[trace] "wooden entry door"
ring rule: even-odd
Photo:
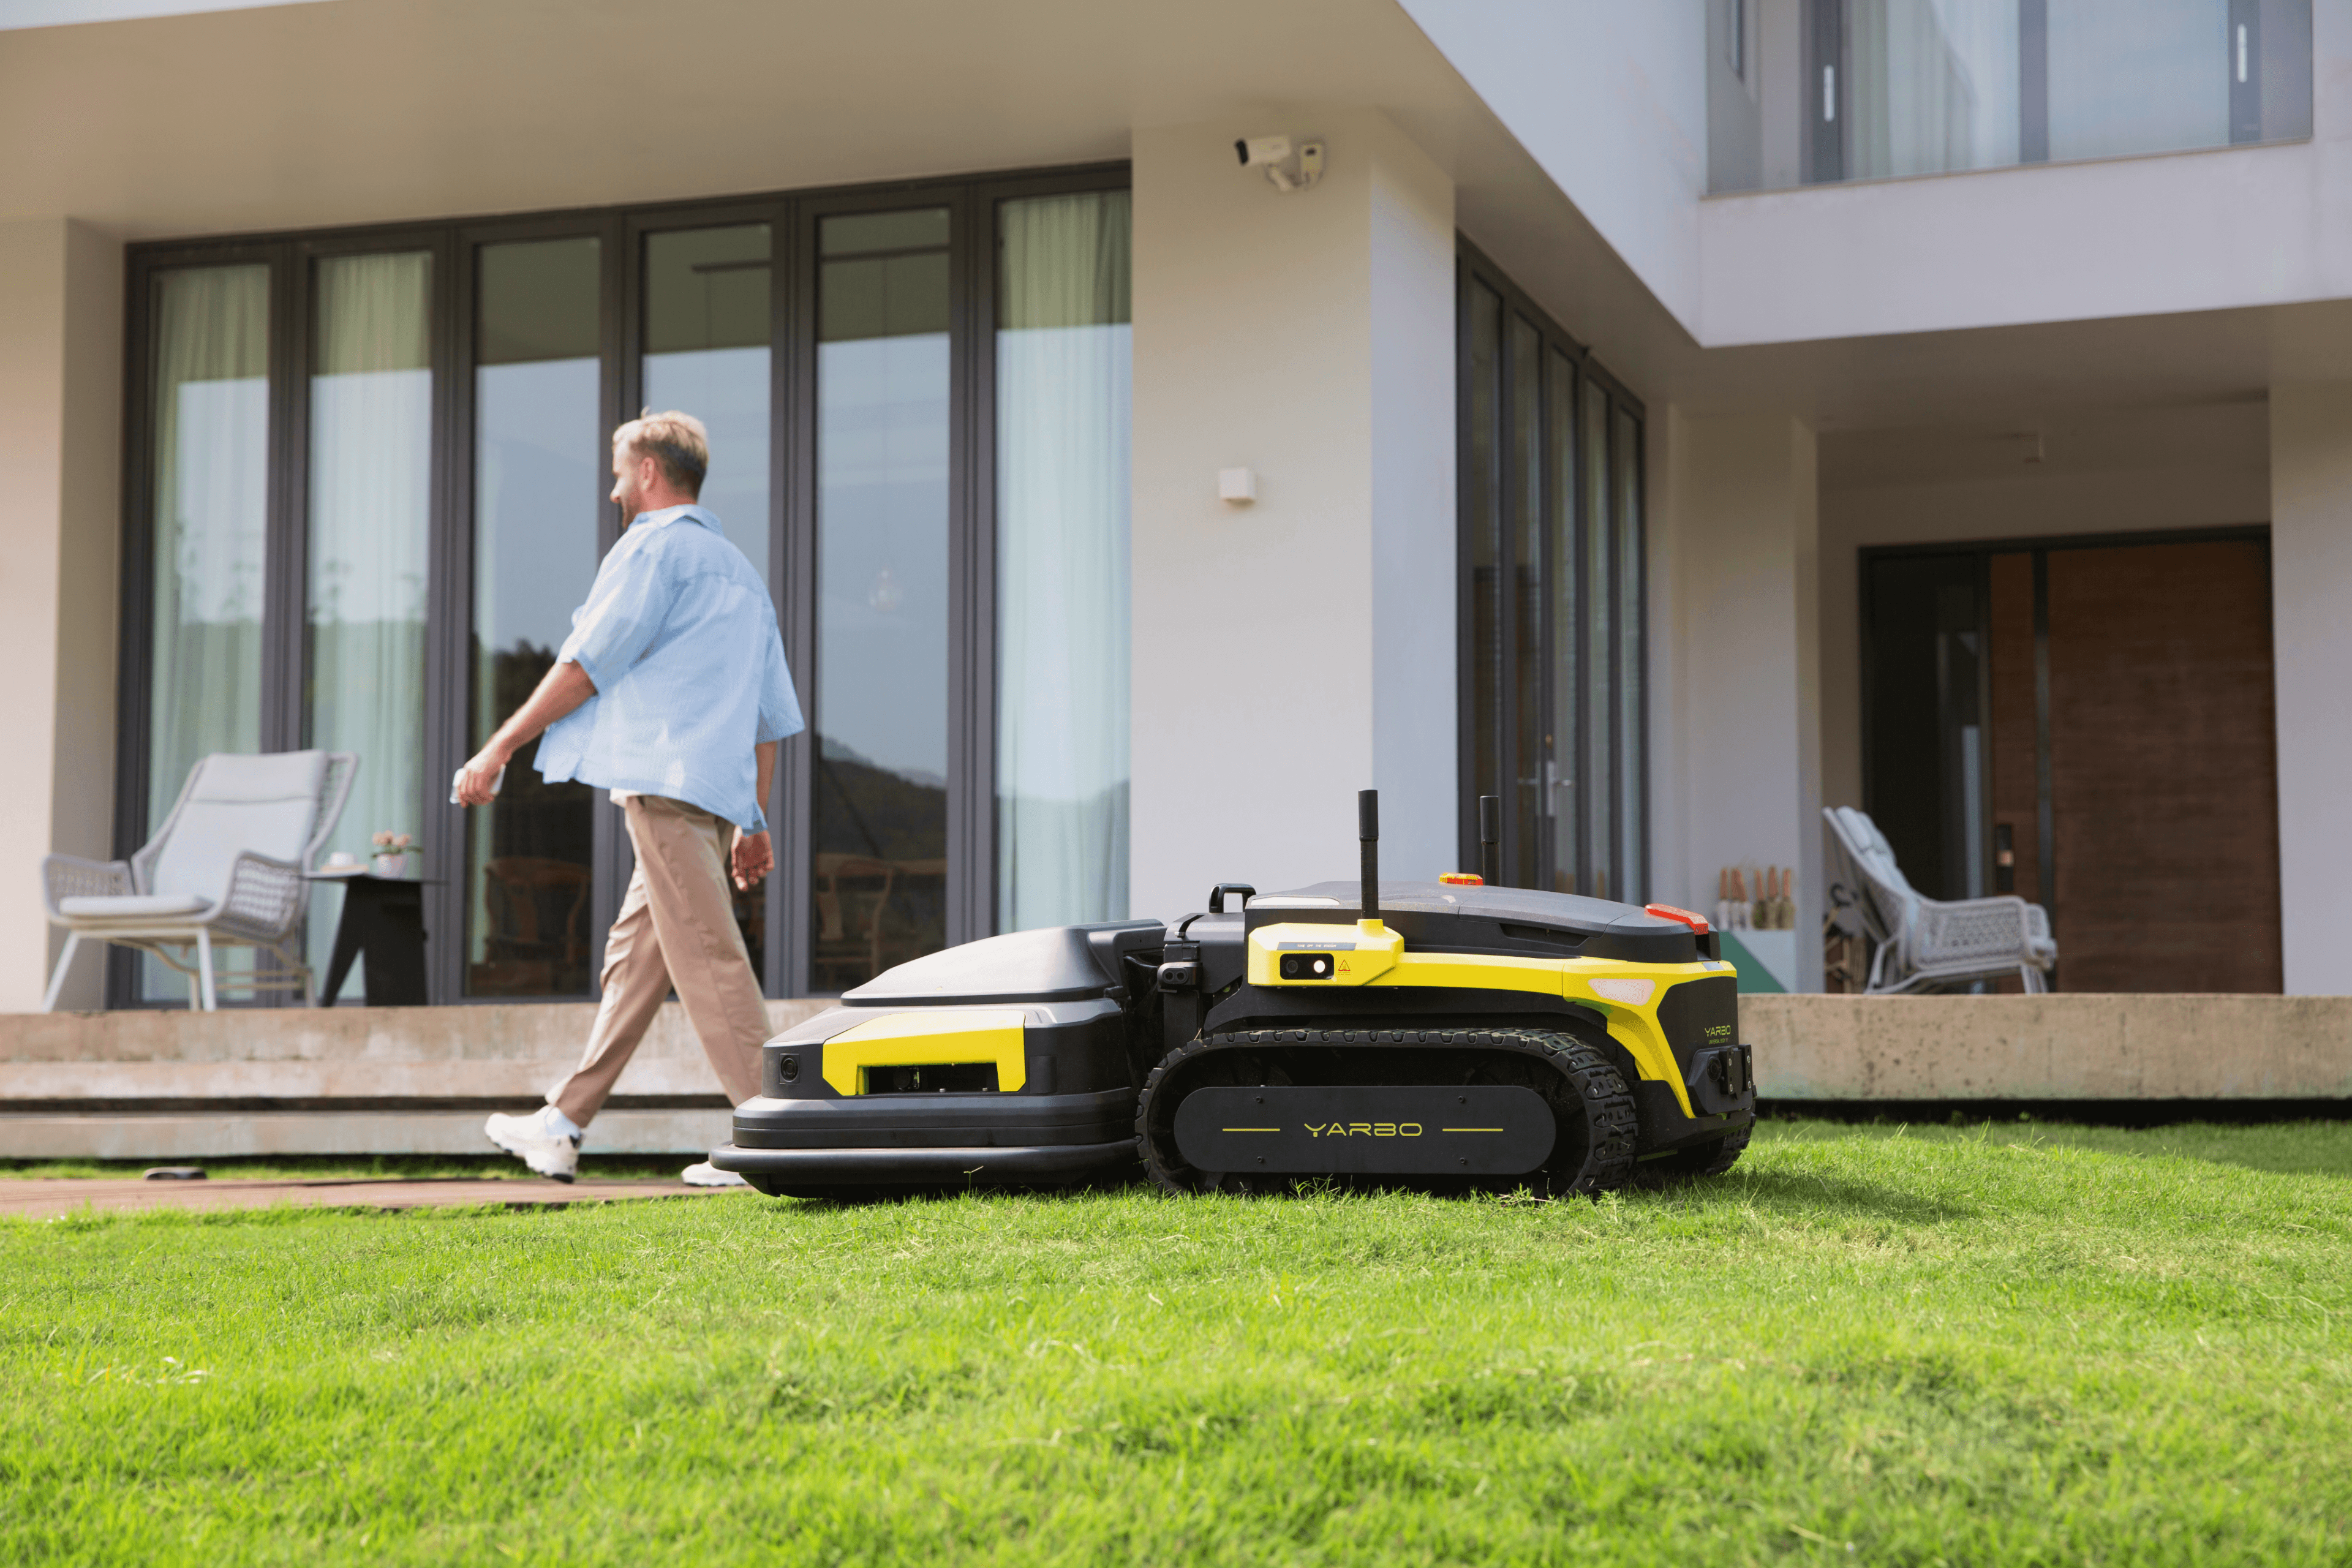
[[[2267,539],[2255,537],[1994,552],[1986,573],[1993,845],[2012,847],[2016,891],[2052,903],[2063,990],[2094,992],[2277,992],[2283,988],[2270,574]]]

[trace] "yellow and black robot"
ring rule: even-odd
[[[1307,1179],[1577,1194],[1728,1170],[1748,1141],[1756,1111],[1751,1048],[1738,1039],[1737,977],[1703,919],[1678,910],[1494,886],[1494,800],[1481,800],[1484,872],[1423,883],[1379,881],[1377,796],[1360,796],[1360,879],[1261,897],[1242,884],[1220,885],[1201,915],[1020,932],[969,943],[891,969],[763,1047],[762,1093],[736,1110],[733,1141],[710,1157],[769,1194],[845,1197],[974,1186],[1058,1185],[1131,1177],[1139,1168],[1171,1192],[1273,1190]]]

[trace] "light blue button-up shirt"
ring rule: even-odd
[[[757,797],[754,745],[788,738],[803,728],[770,595],[743,553],[726,540],[715,514],[691,504],[640,514],[606,557],[557,658],[578,663],[597,690],[585,703],[548,728],[537,752],[537,767],[550,784],[575,779],[605,789],[662,795],[695,805],[754,833],[766,830],[763,805]]]

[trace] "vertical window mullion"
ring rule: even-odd
[[[780,938],[785,948],[782,972],[789,995],[806,995],[813,990],[814,948],[814,762],[818,744],[815,667],[816,616],[815,550],[817,319],[816,300],[818,216],[803,204],[794,203],[780,228],[787,258],[777,278],[782,305],[779,352],[784,395],[778,406],[784,421],[779,444],[782,627],[788,658],[808,728],[785,742],[779,760],[781,806],[789,826],[791,854],[779,856],[787,910]]]
[[[270,497],[267,542],[261,749],[265,752],[291,751],[305,746],[302,702],[307,663],[304,652],[307,469],[309,330],[310,260],[304,247],[276,246],[272,264]]]
[[[978,205],[967,190],[950,204],[949,288],[948,690],[947,944],[953,945],[990,933],[992,880],[980,866],[988,840],[979,806],[988,778],[989,733],[975,710],[981,691],[975,655],[986,639],[980,626],[984,617],[976,597],[981,580],[979,522],[984,512],[976,488],[984,462],[981,455],[978,328],[981,311],[972,284],[980,268]]]

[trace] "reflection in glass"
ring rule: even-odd
[[[741,550],[763,580],[772,584],[770,483],[772,283],[770,229],[763,224],[656,234],[646,238],[643,400],[647,407],[689,413],[703,420],[710,437],[710,465],[698,500],[719,518],[727,539]],[[765,983],[766,888],[735,891],[735,911],[755,973]]]
[[[768,226],[754,226],[653,234],[646,241],[643,384],[645,405],[657,410],[680,410],[700,417],[710,433],[711,462],[699,500],[721,520],[727,538],[740,549],[764,581],[770,579],[771,244]]]
[[[1468,395],[1470,400],[1468,459],[1473,497],[1469,520],[1470,624],[1467,654],[1471,666],[1473,796],[1502,795],[1501,778],[1504,607],[1502,562],[1506,542],[1504,535],[1501,420],[1502,400],[1502,300],[1493,289],[1475,281],[1470,285]],[[1477,823],[1475,797],[1468,805],[1471,825]]]
[[[998,928],[1004,931],[1120,919],[1128,915],[1129,644],[1130,196],[1124,191],[1081,193],[1002,203],[997,344]]]
[[[2012,0],[1855,0],[1847,10],[1853,76],[1847,176],[1882,177],[2010,165],[2019,158],[2019,4]]]
[[[1587,676],[1589,733],[1586,769],[1586,837],[1591,860],[1584,892],[1601,898],[1621,898],[1623,889],[1617,876],[1611,784],[1616,769],[1611,721],[1615,712],[1612,574],[1614,537],[1612,498],[1609,402],[1598,388],[1587,382],[1582,405],[1582,453],[1587,500],[1585,582],[1588,605]]]
[[[268,437],[268,268],[258,265],[169,271],[157,280],[152,465],[153,606],[147,809],[150,833],[162,826],[195,762],[210,752],[257,752],[260,743],[259,700]],[[147,1000],[184,1001],[188,982],[152,957],[141,958],[141,995]],[[252,951],[238,948],[215,959],[223,984],[251,968]]]
[[[1579,892],[1578,828],[1579,709],[1580,705],[1577,573],[1579,559],[1575,521],[1577,482],[1574,366],[1565,354],[1555,351],[1549,355],[1546,413],[1547,458],[1553,478],[1548,492],[1547,548],[1550,579],[1551,712],[1548,737],[1550,795],[1546,804],[1551,843],[1550,878],[1540,885],[1559,892]]]
[[[2230,0],[2052,0],[2048,7],[2049,155],[2053,159],[2087,158],[2228,145],[2231,137],[2231,90],[2234,69]]]
[[[1615,410],[1613,467],[1616,482],[1616,629],[1618,647],[1616,672],[1619,849],[1617,862],[1622,885],[1619,897],[1631,903],[1645,899],[1646,824],[1643,766],[1644,755],[1643,557],[1639,426],[1630,411]]]
[[[1538,330],[1526,318],[1512,318],[1512,450],[1516,474],[1510,608],[1513,715],[1512,725],[1511,785],[1504,799],[1514,830],[1507,839],[1511,859],[1502,868],[1504,881],[1515,886],[1538,887],[1545,755],[1542,696],[1543,658],[1541,399],[1542,352]]]
[[[1784,12],[1790,29],[1804,37],[1759,77],[1760,96],[1709,58],[1709,185],[1718,191],[1788,185],[1817,179],[1884,178],[2301,139],[2313,134],[2313,14],[2310,0],[1841,0],[1807,3],[1804,26]],[[1710,37],[1727,42],[1726,16],[1711,6]]]
[[[424,648],[431,468],[430,254],[334,257],[317,263],[310,400],[306,645],[306,745],[356,753],[361,763],[330,847],[367,858],[376,831],[418,835],[421,825]],[[322,973],[330,955],[340,899],[313,899],[310,919],[309,962]],[[364,996],[364,958],[345,983],[344,996]]]
[[[817,497],[812,985],[820,992],[849,988],[892,965],[943,946],[946,939],[950,356],[949,216],[945,208],[824,217],[820,224],[816,387]]]
[[[598,567],[599,499],[609,488],[608,448],[599,413],[599,246],[593,237],[484,246],[478,252],[475,398],[474,623],[471,647],[471,743],[478,747],[529,695],[551,665]],[[592,790],[576,782],[547,785],[535,771],[535,742],[516,752],[496,803],[468,811],[467,995],[583,995],[592,990],[588,901],[592,857]]]

